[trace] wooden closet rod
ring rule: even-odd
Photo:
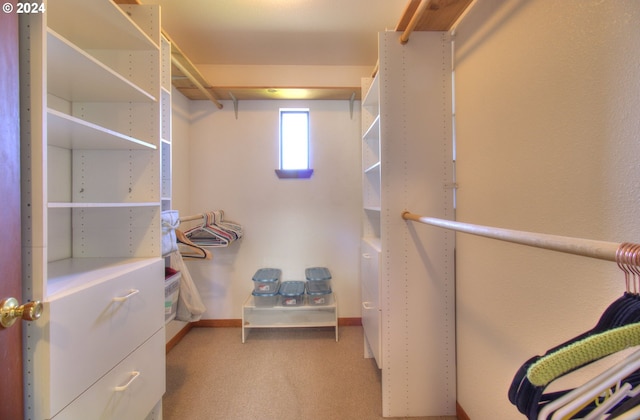
[[[196,220],[203,219],[203,215],[202,213],[200,214],[190,216],[180,217],[179,220],[181,222],[191,221]]]
[[[616,252],[621,244],[609,242],[528,232],[478,225],[422,216],[406,211],[401,214],[403,219],[457,231],[504,241],[546,249],[593,258],[616,262]]]
[[[430,0],[422,0],[418,6],[406,28],[400,38],[400,42],[405,45],[409,40],[409,38],[414,29],[429,5]]]

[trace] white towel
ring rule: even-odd
[[[169,210],[167,211],[162,211],[161,215],[162,229],[162,255],[165,256],[179,249],[177,244],[175,230],[180,225],[179,214],[177,210]]]

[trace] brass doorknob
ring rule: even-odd
[[[33,301],[19,306],[17,299],[11,297],[0,301],[0,325],[5,328],[7,328],[13,325],[17,319],[22,319],[30,321],[37,320],[41,316],[43,309],[43,304],[39,301]]]

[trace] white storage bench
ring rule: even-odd
[[[244,343],[251,328],[288,328],[311,327],[333,327],[335,330],[335,335],[336,343],[338,339],[338,301],[334,292],[331,304],[325,305],[320,305],[282,306],[278,305],[271,307],[260,307],[255,305],[254,297],[251,293],[243,304],[242,313],[242,343]]]

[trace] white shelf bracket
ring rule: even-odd
[[[236,97],[234,96],[232,92],[229,92],[229,96],[230,96],[233,102],[234,108],[235,118],[237,121],[238,117],[238,101]]]
[[[350,119],[353,119],[353,115],[354,105],[356,94],[355,92],[352,92],[352,94],[349,100],[350,112]]]

